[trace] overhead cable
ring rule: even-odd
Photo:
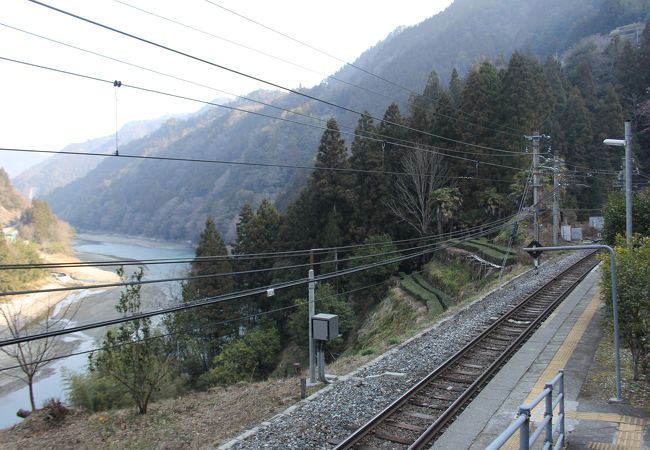
[[[71,17],[127,37],[170,52],[235,74],[285,91],[348,112],[363,116],[365,113],[314,96],[261,78],[223,65],[153,41],[90,19],[36,0],[27,0],[33,3]],[[462,145],[470,146],[483,149],[497,151],[504,151],[506,150],[466,142],[450,138],[421,130],[416,129],[406,125],[385,120],[370,116],[373,120],[377,120],[410,131]]]

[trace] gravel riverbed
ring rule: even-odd
[[[585,252],[577,252],[545,264],[537,270],[530,270],[492,292],[460,309],[454,314],[440,321],[427,330],[417,335],[346,376],[341,377],[324,389],[220,447],[230,449],[329,449],[335,446],[330,441],[344,438],[371,418],[464,345],[498,317],[517,303],[528,293],[533,291],[584,256]]]

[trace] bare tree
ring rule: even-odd
[[[410,225],[422,236],[427,235],[435,215],[433,197],[433,192],[444,184],[446,180],[447,166],[442,161],[442,154],[422,149],[407,152],[401,160],[404,175],[397,178],[392,200],[388,202],[388,207],[393,214]]]
[[[74,314],[72,303],[62,304],[62,308],[57,308],[53,305],[49,304],[44,312],[46,318],[32,319],[23,311],[24,305],[22,300],[0,303],[0,316],[4,321],[5,328],[0,339],[13,339],[56,330],[64,327]],[[36,408],[33,385],[37,374],[45,367],[52,362],[52,358],[56,356],[58,337],[51,337],[0,347],[0,351],[17,362],[18,369],[14,373],[5,370],[5,375],[21,380],[28,385],[31,409],[33,412]]]

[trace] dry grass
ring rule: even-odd
[[[200,393],[191,393],[177,399],[165,400],[151,405],[147,415],[138,415],[132,410],[120,410],[89,414],[73,410],[59,426],[53,427],[45,421],[42,413],[29,418],[13,428],[0,431],[0,448],[59,449],[65,448],[86,449],[104,448],[135,449],[193,449],[212,448],[282,411],[299,399],[299,380],[294,378],[251,384],[241,384],[226,388],[219,388]]]

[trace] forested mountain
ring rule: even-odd
[[[645,86],[624,86],[628,71],[602,71],[601,61],[620,68],[623,58],[634,57],[635,44],[620,38],[610,45],[609,39],[594,39],[578,44],[580,38],[596,33],[608,34],[614,27],[646,18],[650,9],[648,0],[548,0],[457,0],[445,11],[415,26],[397,31],[362,55],[354,64],[393,83],[389,83],[347,65],[337,73],[335,78],[364,87],[360,89],[331,79],[303,92],[377,118],[390,114],[388,123],[372,123],[391,136],[390,124],[403,120],[416,129],[484,146],[522,150],[521,131],[532,132],[534,126],[558,140],[553,144],[573,166],[589,160],[601,133],[618,134],[617,128],[623,117],[623,107],[635,111],[645,92]],[[78,228],[174,239],[196,239],[208,215],[213,215],[227,242],[233,242],[238,211],[246,203],[258,204],[266,197],[284,210],[304,184],[308,170],[218,164],[112,158],[102,162],[85,176],[46,195],[55,211]],[[272,164],[311,166],[327,119],[334,116],[348,147],[360,116],[291,94],[261,91],[251,94],[259,100],[322,119],[318,120],[282,113],[282,117],[312,124],[313,128],[239,112],[213,108],[186,120],[170,120],[153,134],[121,146],[121,154]],[[486,208],[495,215],[504,214],[513,174],[495,166],[480,166],[471,157],[465,163],[448,165],[451,176],[481,175],[485,180],[506,179],[500,186],[489,181],[462,188],[481,192],[483,197],[470,195],[463,208],[463,223],[473,224]],[[394,137],[425,145],[443,145],[458,154],[470,150],[426,135],[398,134]],[[588,188],[571,192],[569,202],[588,195],[593,203],[601,200],[606,186],[583,180]],[[233,105],[277,117],[280,113],[275,108],[241,100]],[[499,157],[498,164],[527,169],[525,158]],[[393,145],[383,155],[399,169],[399,146]],[[615,161],[606,158],[595,161],[605,170],[615,169]],[[494,132],[494,124],[505,124],[511,133]],[[480,120],[484,127],[458,125]],[[545,58],[549,55],[567,55],[562,61]],[[523,52],[509,58],[515,49]]]
[[[33,195],[43,197],[47,195],[52,191],[84,176],[102,162],[103,157],[74,156],[70,155],[55,155],[25,171],[13,180],[16,187],[25,195]],[[142,138],[158,128],[168,118],[160,118],[133,122],[127,124],[118,131],[118,147],[124,145],[132,140]],[[115,153],[115,135],[93,139],[83,143],[77,143],[66,146],[62,151],[69,152],[108,154]]]

